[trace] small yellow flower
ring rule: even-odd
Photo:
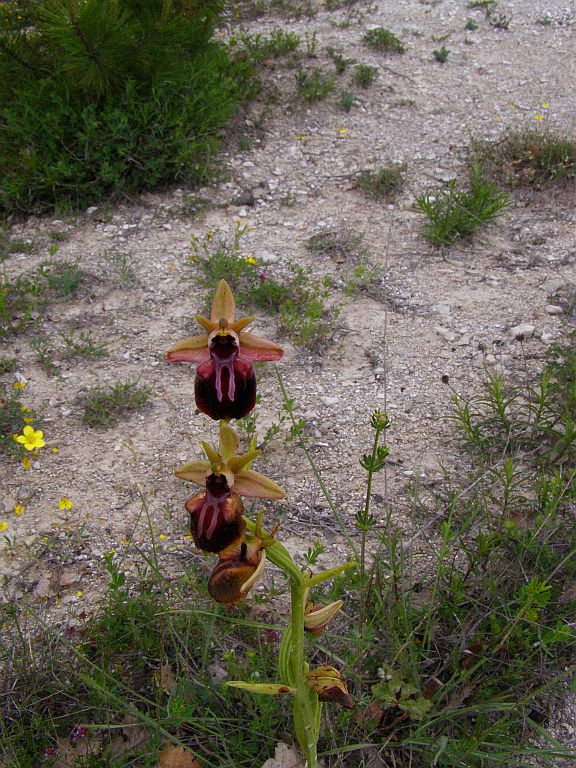
[[[62,510],[70,509],[74,506],[73,505],[72,501],[68,498],[64,496],[60,498],[59,505],[59,509]]]
[[[166,535],[162,534],[160,534],[158,538],[161,539],[166,539],[167,537]]]
[[[30,461],[29,457],[26,456],[22,461],[22,465],[26,471],[27,470],[30,469],[31,465],[31,461]]]
[[[541,122],[543,119],[543,115],[541,114],[537,114],[536,113],[535,118],[538,122]]]
[[[244,259],[246,263],[251,265],[255,265],[257,264],[257,260],[253,257],[252,256],[248,256],[244,258]]]
[[[543,109],[545,109],[549,108],[549,104],[545,102],[545,103],[542,104]]]
[[[345,134],[347,133],[347,129],[345,128],[340,128],[340,134],[344,135]]]
[[[24,423],[29,424],[33,421],[33,417],[24,417],[23,419]]]
[[[77,598],[81,598],[83,595],[84,594],[82,590],[80,590],[76,592],[76,596]]]
[[[53,451],[51,452],[55,454],[59,452],[59,448],[58,447],[53,447],[51,450]]]
[[[30,413],[30,409],[27,406],[23,405],[22,407],[21,405],[20,411],[23,413]]]
[[[17,390],[21,390],[25,388],[26,386],[26,382],[24,381],[17,381],[13,383],[13,388]]]
[[[34,430],[34,428],[28,425],[24,427],[23,434],[17,436],[16,441],[22,444],[26,450],[32,450],[44,447],[45,443],[42,430]]]
[[[0,531],[5,531],[7,528],[7,523],[3,521],[1,522],[0,523]]]
[[[25,508],[23,505],[17,504],[14,509],[14,512],[16,516],[19,516],[23,514]]]

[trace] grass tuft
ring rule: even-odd
[[[473,145],[471,155],[471,163],[476,164],[491,178],[497,178],[509,186],[531,185],[537,188],[576,176],[576,141],[566,136],[559,135],[552,132],[533,129],[509,132],[497,142],[486,142],[476,141]]]
[[[472,166],[470,174],[469,189],[460,189],[454,179],[447,187],[434,192],[427,192],[417,198],[416,203],[418,209],[425,214],[428,220],[424,227],[424,236],[433,244],[439,246],[448,246],[460,239],[472,236],[478,227],[496,219],[509,204],[508,196],[484,176],[477,166]]]
[[[376,170],[365,170],[361,171],[358,177],[358,183],[361,189],[370,197],[375,200],[392,199],[403,187],[405,181],[406,169],[406,164],[392,164],[394,165],[384,166]]]
[[[152,390],[150,386],[139,386],[137,381],[116,382],[113,386],[95,388],[80,396],[78,400],[83,409],[83,422],[91,427],[104,428],[112,427],[130,414],[142,408],[147,404]]]

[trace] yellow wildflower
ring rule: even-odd
[[[246,263],[251,265],[255,265],[257,264],[257,260],[253,257],[252,256],[248,256],[244,258],[244,259]]]
[[[5,531],[7,528],[7,523],[3,521],[1,522],[0,523],[0,531]]]
[[[83,595],[84,594],[82,590],[80,590],[76,592],[76,596],[77,598],[81,598]]]
[[[535,118],[538,122],[541,122],[543,119],[543,115],[541,114],[537,114],[536,113]]]
[[[33,421],[33,417],[24,417],[23,419],[24,423],[29,424]]]
[[[17,436],[16,441],[22,444],[26,450],[32,450],[44,447],[45,443],[42,430],[34,430],[34,428],[28,425],[24,427],[23,434]]]
[[[72,501],[68,498],[64,496],[60,498],[59,505],[59,509],[63,510],[68,509],[72,509],[73,505]]]
[[[17,381],[13,383],[13,388],[17,390],[21,390],[25,388],[26,386],[26,382],[24,381]]]
[[[545,109],[549,108],[549,104],[545,102],[545,103],[542,104],[543,109]]]
[[[347,129],[345,128],[340,128],[340,134],[344,135],[345,134],[347,133]]]
[[[55,454],[59,452],[59,448],[58,447],[54,447],[51,449],[53,454],[54,452]]]
[[[27,470],[30,469],[31,465],[31,461],[30,461],[29,457],[26,456],[22,461],[22,465],[26,471]]]
[[[20,411],[23,413],[29,413],[30,411],[30,410],[27,406],[23,405],[22,407],[21,405]]]
[[[23,505],[17,504],[14,509],[14,512],[16,516],[19,516],[23,514],[25,508]]]

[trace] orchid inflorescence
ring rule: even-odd
[[[308,603],[309,589],[350,567],[349,563],[315,575],[299,568],[288,552],[276,538],[278,525],[268,534],[262,527],[262,511],[255,522],[245,517],[242,498],[282,499],[286,494],[278,484],[251,468],[260,453],[252,444],[246,453],[239,454],[239,437],[228,421],[242,418],[252,411],[256,402],[256,378],[252,362],[279,360],[283,354],[282,347],[244,330],[254,317],[236,320],[236,308],[232,291],[225,281],[221,279],[212,303],[210,317],[196,316],[205,333],[182,340],[167,352],[168,362],[198,362],[195,379],[195,399],[198,410],[219,422],[219,446],[201,442],[206,458],[182,466],[174,472],[178,478],[201,486],[202,490],[184,503],[190,517],[191,534],[198,550],[218,555],[218,561],[208,580],[208,593],[216,601],[229,607],[242,602],[261,574],[267,559],[289,576],[291,595],[291,616],[280,645],[278,665],[280,682],[256,684],[229,680],[228,685],[258,694],[291,695],[296,736],[306,758],[307,768],[318,768],[317,747],[322,702],[329,700],[350,708],[353,704],[340,673],[333,667],[324,665],[310,671],[304,657],[304,632],[319,636],[329,620],[342,608],[342,600],[326,605]]]

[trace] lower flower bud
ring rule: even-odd
[[[310,687],[318,696],[319,701],[336,703],[346,708],[351,708],[355,705],[348,691],[346,685],[338,670],[330,666],[321,666],[310,672],[308,676],[308,683]]]
[[[239,548],[230,549],[220,555],[219,562],[212,572],[208,582],[208,592],[215,601],[228,606],[234,606],[241,602],[246,596],[249,590],[258,579],[264,567],[266,558],[265,551],[259,538],[249,543],[243,542]]]
[[[243,517],[244,509],[242,501],[239,495],[231,490],[224,474],[210,474],[206,480],[206,490],[188,499],[185,506],[190,515],[190,524],[192,536],[197,547],[205,552],[219,553],[235,544],[242,538],[245,528],[245,523]]]

